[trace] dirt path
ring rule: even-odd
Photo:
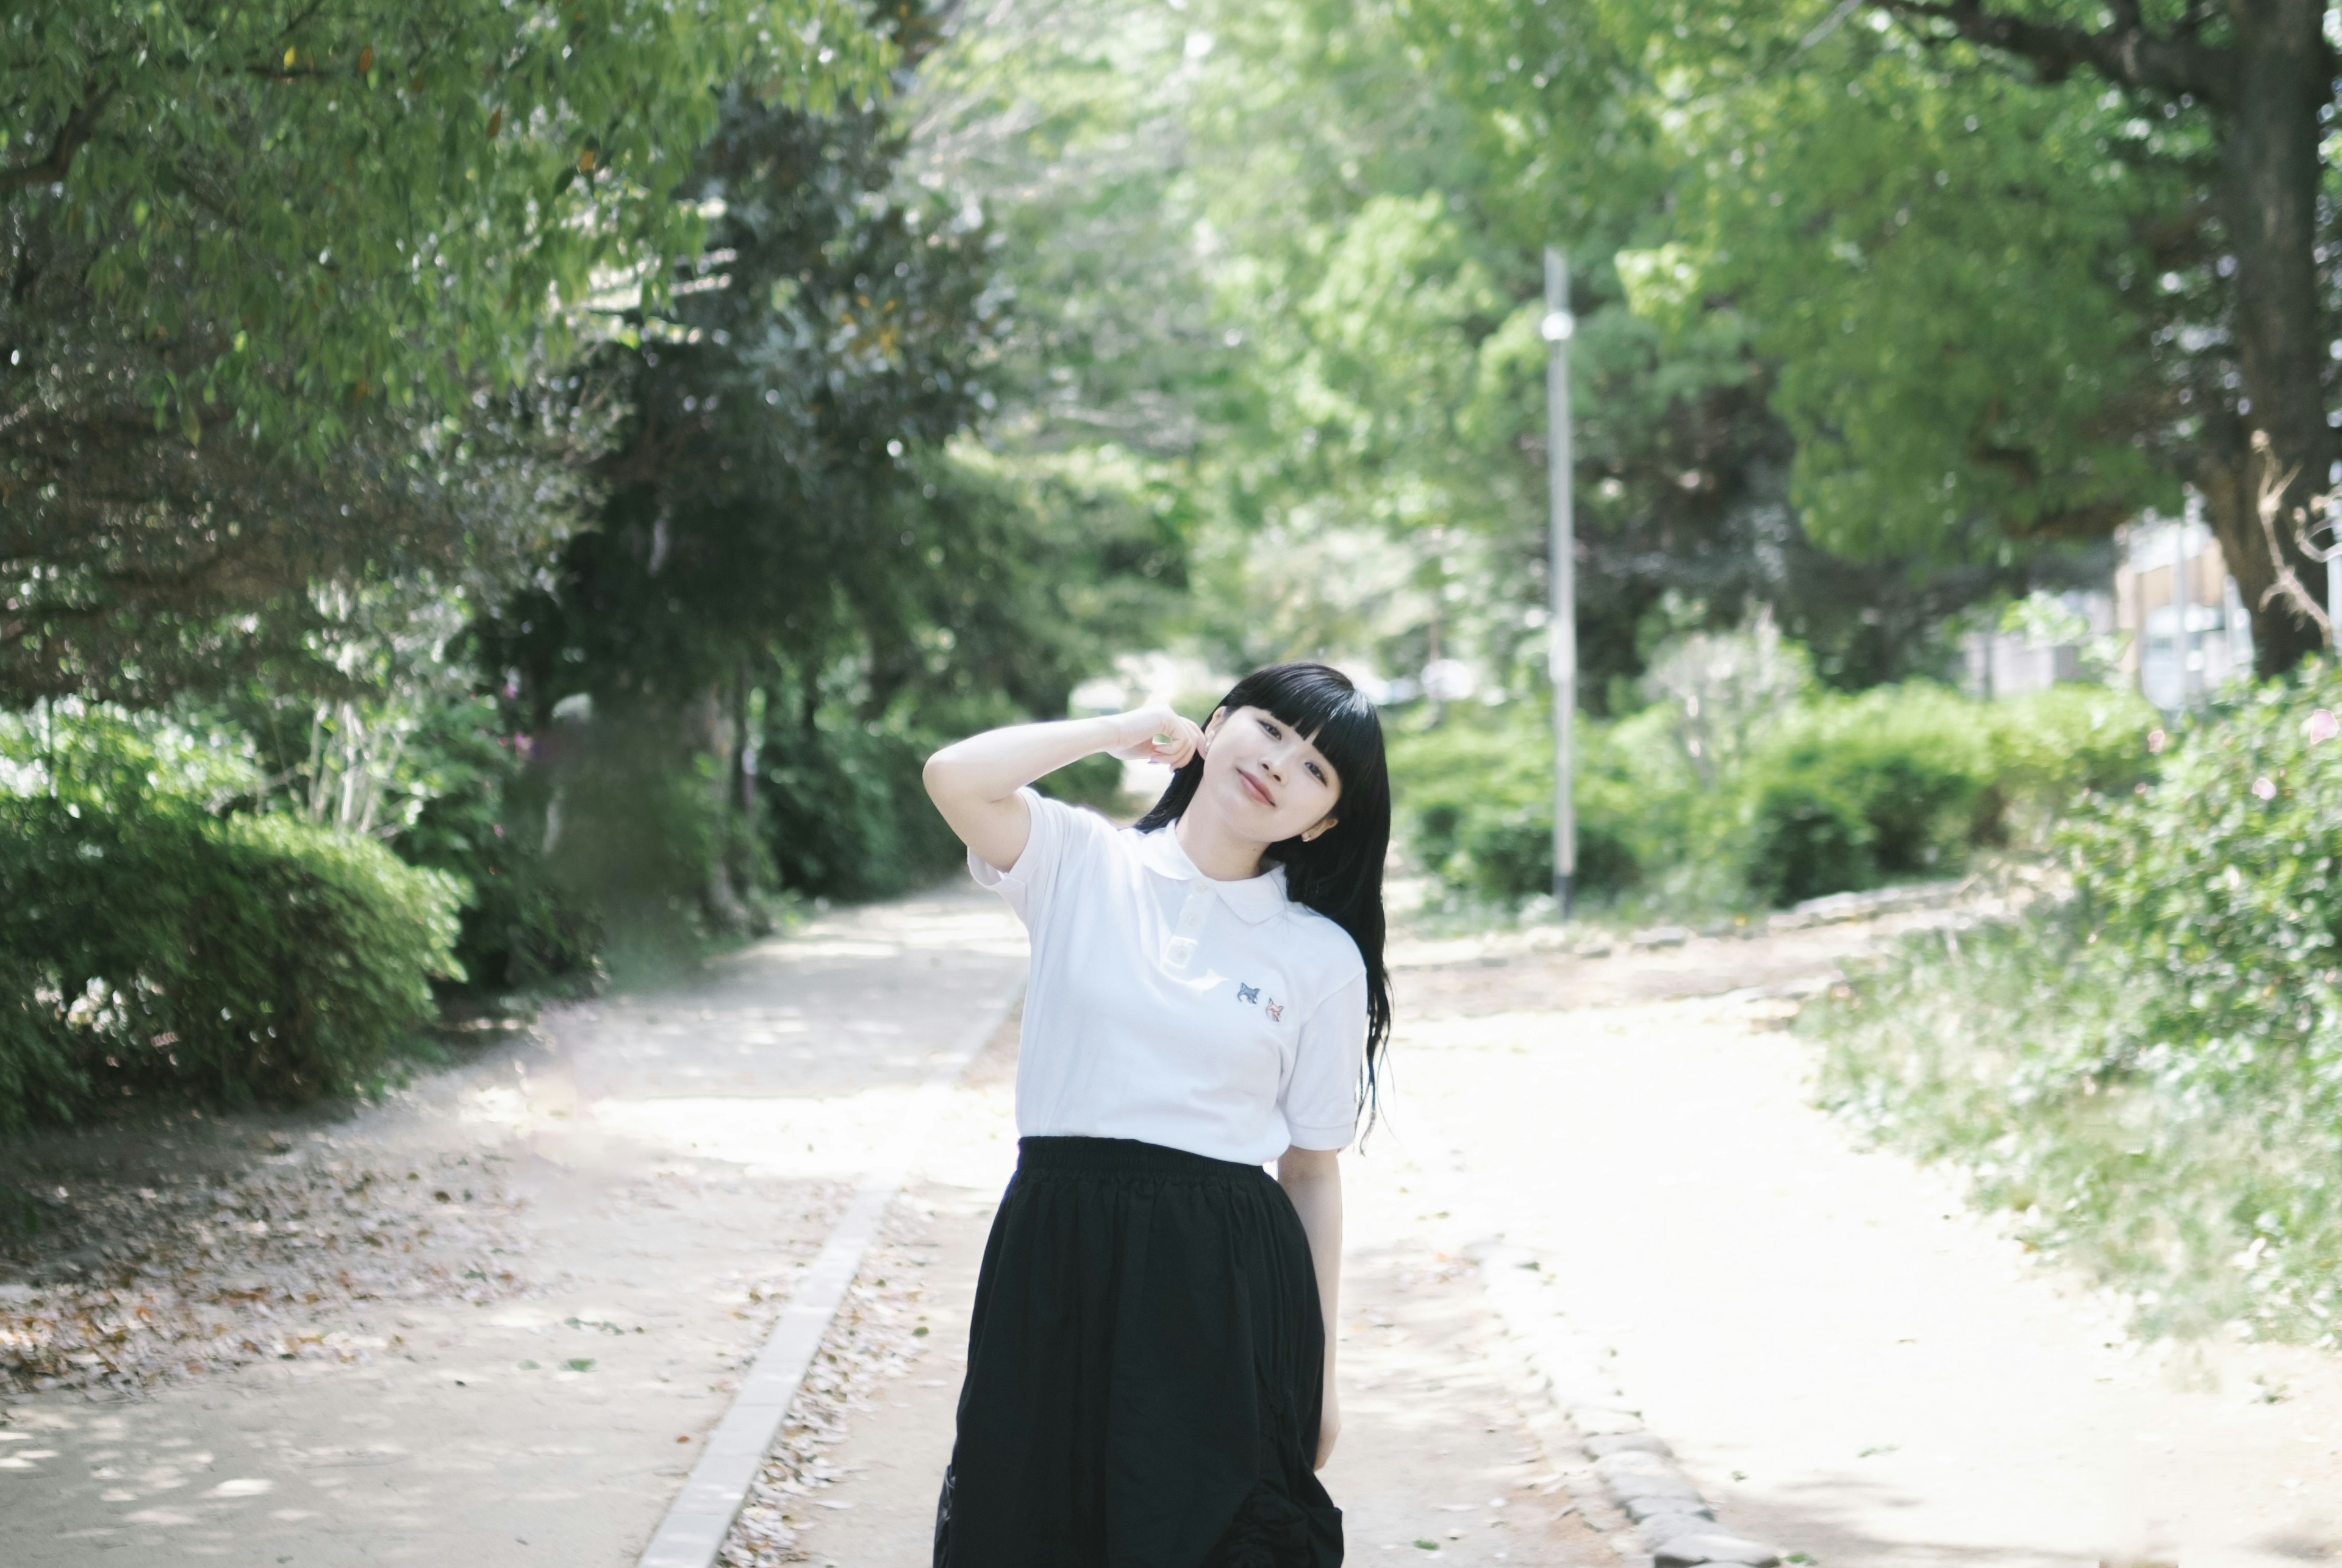
[[[0,1532],[10,1565],[115,1563],[630,1564],[670,1501],[743,1365],[941,1043],[1022,974],[1023,936],[996,902],[970,891],[844,914],[728,958],[685,990],[616,999],[549,1017],[543,1040],[517,1043],[338,1125],[242,1119],[45,1143],[9,1152],[13,1177],[113,1223],[137,1219],[139,1188],[157,1195],[153,1233],[82,1236],[0,1297],[0,1327],[25,1343],[45,1334],[96,1345],[0,1405]],[[193,1184],[216,1210],[190,1213],[161,1198]]]
[[[1422,1153],[1436,1152],[1472,1221],[1534,1252],[1575,1327],[1611,1350],[1616,1380],[1682,1458],[1726,1526],[1829,1563],[1876,1568],[2172,1562],[2200,1568],[2342,1560],[2342,1358],[2275,1347],[2142,1345],[2127,1337],[2118,1309],[1967,1211],[1952,1177],[1852,1147],[1843,1129],[1808,1106],[1809,1048],[1780,1028],[1787,1006],[1748,993],[1808,977],[1877,933],[1847,925],[1765,940],[1698,942],[1667,952],[1590,961],[1534,955],[1412,971],[1402,978],[1400,1121]]]
[[[2137,1345],[2104,1301],[1968,1213],[1948,1176],[1862,1151],[1807,1104],[1808,1049],[1781,1029],[1785,1002],[1893,928],[1886,921],[1589,958],[1452,944],[1399,950],[1402,1017],[1388,1124],[1346,1165],[1351,1213],[1342,1344],[1347,1430],[1327,1483],[1347,1512],[1354,1562],[1611,1564],[1634,1543],[1573,1505],[1571,1435],[1525,1385],[1468,1257],[1495,1237],[1534,1256],[1538,1279],[1733,1530],[1827,1563],[1884,1568],[2171,1562],[2203,1568],[2342,1560],[2342,1359],[2269,1347]],[[0,1533],[11,1565],[130,1562],[629,1563],[676,1490],[745,1360],[931,1055],[937,1024],[972,1016],[1021,969],[1022,940],[998,907],[971,893],[864,912],[744,954],[686,993],[618,1000],[557,1019],[551,1045],[518,1044],[345,1124],[242,1122],[53,1143],[10,1155],[19,1184],[54,1183],[94,1228],[34,1278],[0,1273],[0,1332],[44,1340],[46,1386],[0,1403]],[[1009,1035],[971,1070],[854,1292],[727,1553],[739,1568],[806,1561],[859,1568],[924,1564],[981,1237],[1014,1157]],[[195,1363],[137,1398],[120,1393],[175,1357]],[[175,1171],[190,1200],[139,1188]]]
[[[1453,944],[1401,949],[1403,1018],[1392,1118],[1366,1155],[1345,1159],[1351,1213],[1343,1356],[1348,1430],[1327,1482],[1348,1513],[1354,1562],[1604,1563],[1637,1559],[1632,1533],[1599,1536],[1556,1483],[1575,1436],[1520,1385],[1466,1257],[1490,1237],[1529,1250],[1572,1327],[1607,1352],[1603,1368],[1679,1455],[1730,1533],[1777,1543],[1797,1561],[1877,1568],[2177,1563],[2204,1568],[2342,1560],[2342,1361],[2266,1346],[2140,1344],[2127,1338],[2112,1304],[1967,1211],[1950,1175],[1857,1148],[1808,1102],[1809,1050],[1780,1026],[1792,1004],[1843,963],[1927,915],[1586,958]],[[981,1083],[960,1099],[850,1337],[866,1376],[846,1379],[772,1499],[792,1531],[790,1556],[846,1568],[924,1564],[983,1224],[1011,1163],[1005,1057],[996,1052]]]

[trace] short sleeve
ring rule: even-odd
[[[1058,890],[1074,875],[1094,842],[1113,831],[1100,817],[1042,795],[1028,785],[1016,792],[1027,807],[1029,821],[1028,841],[1013,868],[1004,872],[987,864],[971,848],[967,854],[967,865],[976,884],[998,891],[1029,932],[1038,933],[1047,922]]]
[[[1293,1147],[1313,1150],[1337,1150],[1346,1147],[1355,1135],[1368,1017],[1366,974],[1362,972],[1318,1004],[1302,1026],[1293,1070],[1280,1104]]]

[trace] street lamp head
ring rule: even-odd
[[[1548,343],[1559,343],[1568,340],[1574,334],[1575,321],[1573,314],[1566,311],[1554,311],[1542,317],[1539,327],[1541,336]]]

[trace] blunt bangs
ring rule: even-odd
[[[1245,677],[1222,701],[1229,710],[1250,705],[1269,713],[1309,740],[1336,772],[1345,796],[1386,773],[1383,733],[1376,705],[1346,676],[1326,665],[1302,663],[1273,666]]]

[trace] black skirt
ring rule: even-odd
[[[1337,1568],[1343,1558],[1341,1519],[1313,1471],[1322,1391],[1324,1344],[1320,1303],[1306,1234],[1285,1191],[1260,1169],[1127,1140],[1027,1137],[988,1238],[976,1299],[954,1453],[937,1513],[935,1568]]]

